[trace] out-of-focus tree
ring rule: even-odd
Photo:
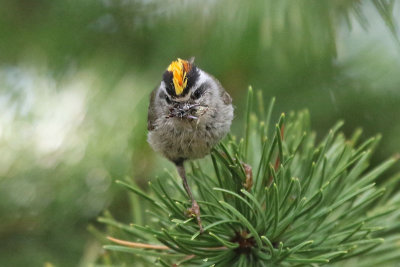
[[[157,85],[166,66],[174,58],[195,56],[198,65],[216,76],[233,96],[236,108],[236,120],[241,122],[244,90],[249,84],[264,91],[264,98],[277,97],[277,112],[306,108],[310,109],[316,130],[324,131],[341,117],[346,120],[345,133],[360,125],[369,136],[381,131],[385,137],[376,153],[379,159],[397,151],[400,145],[397,137],[400,133],[396,115],[400,101],[399,84],[398,18],[391,17],[400,7],[393,1],[251,1],[186,1],[124,0],[52,1],[0,0],[0,141],[0,215],[3,219],[0,223],[0,265],[39,265],[46,261],[62,266],[85,264],[95,257],[96,244],[87,240],[86,225],[107,206],[114,205],[120,213],[115,216],[129,221],[131,207],[128,198],[110,185],[114,179],[130,174],[144,188],[147,180],[169,164],[151,152],[146,143],[146,114],[148,93]],[[240,123],[235,123],[232,130],[238,132]]]

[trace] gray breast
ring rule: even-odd
[[[197,121],[195,120],[181,120],[178,118],[166,118],[162,117],[156,120],[156,126],[153,130],[149,132],[148,141],[154,150],[158,151],[171,161],[176,161],[180,159],[192,159],[201,158],[209,154],[211,149],[226,135],[229,130],[233,114],[233,110],[232,106],[226,106],[229,112],[223,116],[218,112],[211,112]]]

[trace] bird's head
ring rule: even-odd
[[[194,64],[194,59],[184,60],[179,58],[169,65],[163,75],[163,79],[158,94],[159,100],[165,105],[166,117],[196,120],[205,113],[212,103],[212,97],[217,95],[218,85],[214,78],[198,68]]]

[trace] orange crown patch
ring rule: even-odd
[[[168,67],[167,70],[173,74],[173,82],[175,90],[176,95],[180,95],[183,92],[187,85],[187,74],[190,70],[191,69],[191,65],[188,61],[178,58],[177,60],[172,62]]]

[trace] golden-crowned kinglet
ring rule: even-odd
[[[185,160],[201,158],[209,154],[212,148],[229,132],[233,114],[232,100],[230,96],[214,77],[195,66],[192,59],[188,61],[179,58],[169,65],[159,86],[151,92],[148,114],[148,141],[154,150],[160,153],[175,164],[178,172],[183,181],[183,185],[192,202],[192,207],[189,211],[196,216],[201,231],[200,209],[191,192],[186,179],[184,164]]]

